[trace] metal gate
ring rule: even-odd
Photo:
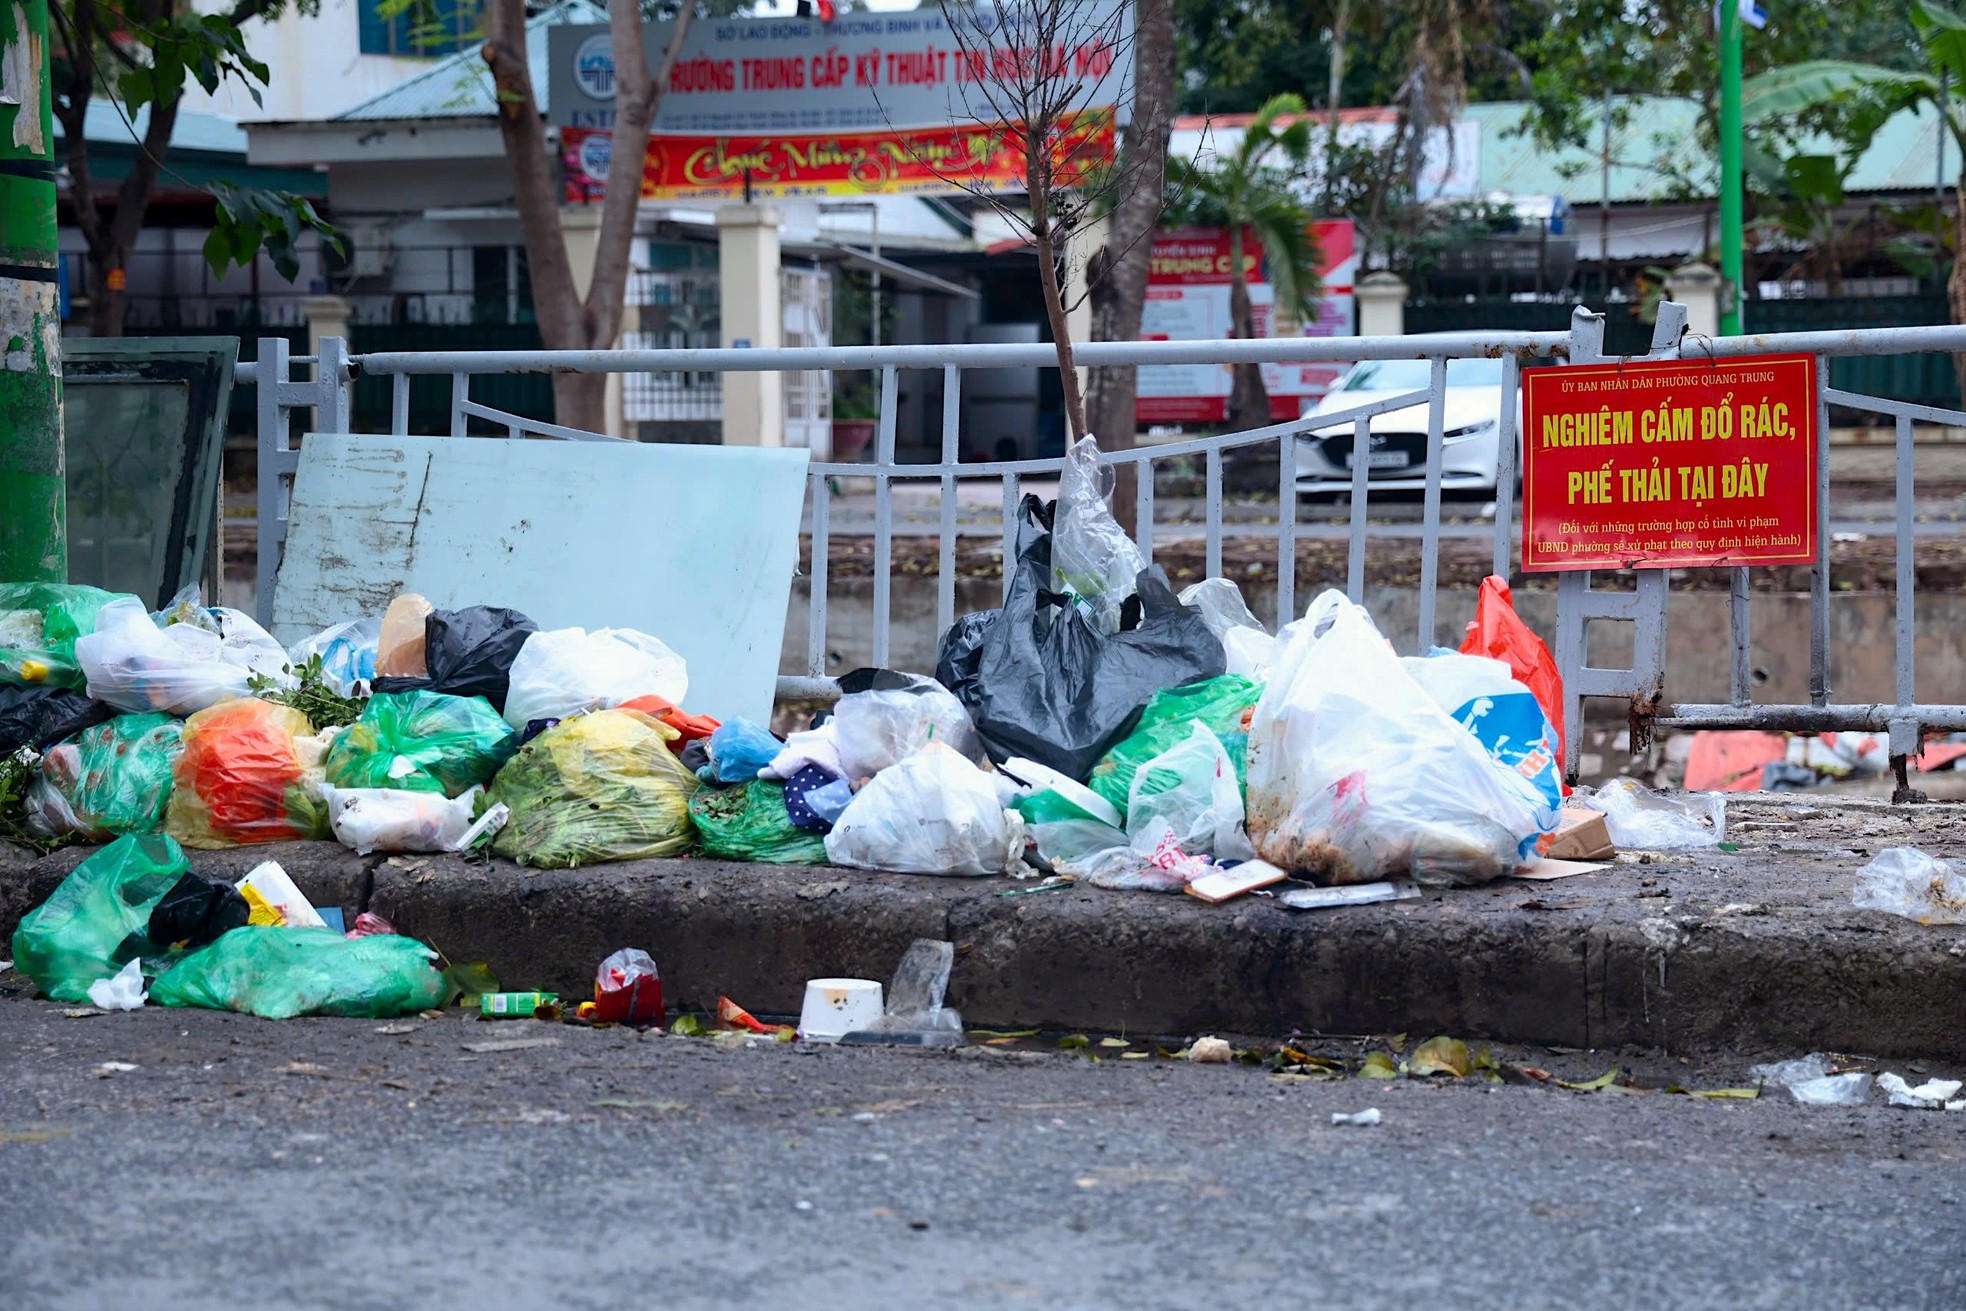
[[[1612,698],[1629,706],[1635,739],[1655,725],[1804,731],[1888,731],[1899,772],[1925,730],[1966,731],[1966,705],[1918,701],[1914,658],[1913,423],[1966,426],[1966,414],[1823,387],[1818,404],[1817,559],[1812,570],[1809,702],[1759,705],[1753,699],[1750,572],[1730,570],[1731,696],[1721,704],[1665,703],[1669,571],[1639,570],[1630,590],[1603,590],[1588,571],[1559,574],[1555,652],[1565,680],[1567,722],[1578,723],[1583,698]],[[315,406],[315,431],[349,432],[347,385],[357,377],[391,379],[393,434],[405,435],[410,380],[421,375],[450,379],[453,434],[463,435],[471,418],[495,425],[512,437],[612,440],[498,411],[470,399],[473,378],[545,370],[700,373],[872,369],[880,374],[880,417],[871,462],[810,465],[811,605],[805,670],[780,679],[780,695],[827,695],[837,689],[825,670],[830,478],[872,479],[873,658],[888,660],[895,484],[926,480],[939,490],[937,631],[954,620],[957,479],[987,478],[1000,485],[1005,558],[1010,556],[1022,481],[1058,476],[1059,459],[961,463],[958,436],[963,378],[967,370],[1056,368],[1048,345],[909,346],[775,350],[387,353],[351,357],[340,339],[325,339],[310,382],[296,380],[285,340],[266,339],[257,366],[241,366],[241,382],[258,383],[260,410],[259,613],[266,620],[285,533],[285,506],[298,455],[290,434],[293,411]],[[1283,363],[1418,358],[1431,361],[1430,386],[1366,405],[1242,432],[1106,453],[1106,463],[1136,468],[1138,538],[1144,554],[1153,557],[1156,463],[1190,459],[1202,465],[1207,573],[1221,573],[1225,459],[1241,449],[1276,442],[1278,503],[1294,508],[1275,524],[1278,614],[1296,613],[1296,442],[1312,431],[1352,425],[1356,449],[1367,449],[1372,416],[1423,405],[1428,409],[1416,644],[1423,651],[1436,643],[1445,383],[1448,360],[1479,357],[1503,360],[1499,488],[1513,487],[1517,452],[1515,396],[1525,362],[1604,363],[1604,319],[1579,307],[1567,332],[1507,332],[1371,338],[1085,344],[1077,349],[1080,365]],[[1829,621],[1828,412],[1831,405],[1891,419],[1896,429],[1895,699],[1887,703],[1835,703]],[[1684,306],[1663,304],[1650,351],[1642,359],[1697,359],[1765,353],[1814,353],[1824,378],[1828,359],[1966,351],[1966,327],[1920,327],[1710,338],[1687,336]],[[927,465],[896,461],[898,378],[907,368],[941,373],[940,461]],[[1370,462],[1353,462],[1345,587],[1355,601],[1364,596]],[[1601,622],[1631,625],[1633,660],[1624,668],[1593,667],[1586,659],[1589,630]],[[1493,571],[1507,576],[1516,557],[1514,499],[1501,495],[1492,529]],[[1566,769],[1576,773],[1580,735],[1571,734]]]

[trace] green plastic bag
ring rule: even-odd
[[[424,690],[377,694],[370,698],[356,722],[337,738],[326,760],[327,782],[340,788],[377,788],[438,792],[453,799],[475,785],[487,784],[518,747],[518,735],[485,698],[456,696]]]
[[[90,586],[48,583],[0,584],[0,683],[82,689],[87,681],[75,659],[75,640],[93,631],[99,609],[120,595]]]
[[[23,918],[11,939],[14,963],[48,998],[69,1003],[87,1003],[89,984],[116,975],[127,962],[158,950],[147,938],[150,911],[191,867],[178,843],[164,835],[125,836],[96,852],[69,874],[46,901]]]
[[[250,926],[232,929],[208,945],[183,957],[151,985],[149,999],[155,1004],[237,1011],[272,1019],[317,1015],[363,1018],[386,1018],[441,1007],[449,987],[434,964],[435,952],[416,940],[387,933],[350,940],[330,929]]]
[[[702,789],[689,801],[689,813],[699,835],[703,854],[721,859],[782,864],[826,864],[824,835],[799,828],[790,821],[785,804],[783,783],[755,779],[740,786]]]
[[[173,769],[182,749],[182,722],[162,713],[121,715],[46,751],[26,800],[27,823],[34,832],[49,837],[71,832],[99,842],[123,834],[154,832],[160,828],[173,785]]]
[[[510,807],[510,819],[495,839],[493,851],[524,865],[570,869],[590,863],[676,855],[689,847],[694,837],[687,804],[699,785],[697,778],[681,766],[666,743],[673,732],[640,712],[615,709],[580,715],[564,721],[526,743],[500,771],[487,795],[487,806],[503,803]]]
[[[1246,786],[1248,731],[1249,717],[1264,688],[1242,675],[1229,674],[1157,692],[1145,707],[1136,730],[1115,746],[1097,763],[1086,781],[1095,792],[1126,814],[1134,775],[1141,766],[1190,737],[1192,723],[1201,722],[1221,741],[1235,767],[1238,783]]]

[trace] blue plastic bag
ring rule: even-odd
[[[735,719],[717,728],[708,741],[709,765],[698,774],[707,781],[729,784],[752,781],[779,753],[784,744],[761,725],[742,719]]]

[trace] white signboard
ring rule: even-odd
[[[808,452],[800,449],[747,449],[654,444],[310,434],[304,439],[276,596],[273,633],[287,643],[344,620],[379,615],[402,590],[420,593],[441,609],[483,604],[516,608],[544,627],[632,627],[657,636],[688,661],[690,712],[769,723],[799,540]]]

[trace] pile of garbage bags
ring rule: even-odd
[[[154,615],[136,598],[53,584],[0,586],[0,753],[33,757],[24,823],[46,839],[169,841],[171,851],[330,837],[358,852],[490,851],[526,866],[558,868],[695,851],[718,859],[966,876],[1051,872],[1110,887],[1179,891],[1206,873],[1254,859],[1327,885],[1405,878],[1440,886],[1485,883],[1534,860],[1561,812],[1561,689],[1547,651],[1514,613],[1504,581],[1489,580],[1464,649],[1400,659],[1363,608],[1329,591],[1275,635],[1263,629],[1232,582],[1213,578],[1177,596],[1107,509],[1096,445],[1074,447],[1056,504],[1024,501],[1011,583],[1002,608],[963,616],[941,638],[935,677],[868,669],[841,678],[839,702],[781,738],[764,725],[690,712],[687,662],[655,635],[620,628],[545,630],[515,609],[480,605],[445,611],[410,593],[284,650],[248,616],[183,595]],[[311,961],[312,943],[266,938],[253,950]],[[208,968],[232,969],[235,944]]]

